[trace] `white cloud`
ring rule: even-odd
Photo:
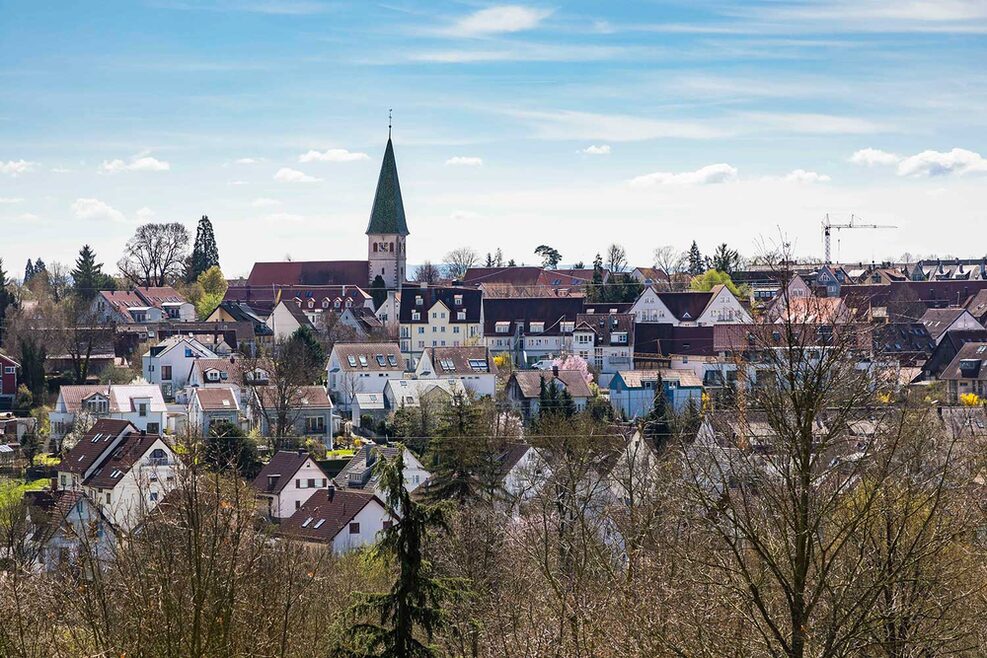
[[[40,218],[38,216],[32,213],[23,213],[14,218],[19,221],[30,222],[36,221]]]
[[[264,160],[263,158],[245,157],[234,160],[234,164],[246,165],[257,164],[263,162]]]
[[[611,152],[611,147],[605,143],[601,145],[591,145],[586,148],[582,150],[582,153],[592,155],[609,155]]]
[[[50,171],[53,173],[61,174],[68,173],[73,173],[74,171],[73,169],[62,167],[53,167]]]
[[[370,159],[366,153],[358,152],[352,152],[346,149],[340,149],[329,149],[323,152],[311,150],[299,156],[299,162],[304,163],[319,161],[326,162],[345,162],[365,160]]]
[[[229,185],[235,186],[239,186],[248,185],[248,181],[238,180],[234,180],[229,182]]]
[[[882,165],[893,165],[898,163],[901,159],[900,155],[878,149],[868,148],[858,150],[852,154],[849,161],[854,164],[869,166]]]
[[[156,216],[156,213],[148,207],[141,207],[136,213],[137,220],[142,223],[152,222]]]
[[[18,197],[0,197],[0,204],[14,204],[22,202],[25,199]]]
[[[79,198],[71,205],[76,218],[84,220],[108,220],[117,222],[121,222],[125,220],[124,214],[115,209],[104,202],[94,198]]]
[[[552,11],[533,8],[520,5],[498,5],[479,10],[458,20],[445,33],[454,36],[477,36],[524,31],[537,27],[541,21],[551,15]]]
[[[273,179],[280,182],[301,183],[319,182],[321,179],[308,175],[301,171],[285,167],[278,170],[274,175]]]
[[[952,174],[962,175],[970,173],[987,173],[987,160],[978,153],[964,149],[955,148],[948,152],[943,152],[928,150],[903,159],[898,165],[897,172],[898,176],[923,177],[942,176]]]
[[[108,161],[103,161],[100,169],[101,173],[114,174],[127,171],[166,171],[170,170],[170,163],[155,158],[145,153],[133,156],[127,161],[116,159]]]
[[[445,161],[445,165],[450,166],[466,166],[470,167],[477,166],[481,166],[483,162],[482,158],[473,156],[457,156],[448,159]]]
[[[450,214],[450,218],[455,221],[467,221],[480,219],[482,215],[474,211],[460,210],[455,210]]]
[[[690,121],[658,120],[628,115],[591,113],[571,111],[527,111],[505,110],[505,114],[530,123],[534,129],[536,138],[553,140],[604,140],[614,142],[636,141],[662,138],[711,139],[727,136],[725,131],[700,123]]]
[[[275,199],[267,198],[260,197],[253,200],[251,206],[255,208],[259,208],[272,207],[281,205],[281,202]]]
[[[813,171],[809,171],[802,169],[797,169],[784,176],[783,180],[790,182],[809,183],[824,182],[828,182],[832,179],[830,176]]]
[[[647,187],[659,185],[699,185],[723,183],[737,180],[737,169],[727,163],[718,163],[705,166],[695,171],[675,173],[667,172],[656,172],[636,177],[629,181],[631,185],[637,187]]]
[[[0,161],[0,173],[8,174],[14,177],[32,171],[36,168],[37,163],[23,160]]]

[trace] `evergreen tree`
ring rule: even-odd
[[[698,247],[697,243],[693,241],[688,253],[688,273],[694,276],[702,274],[705,270],[705,261]]]
[[[35,332],[20,339],[20,347],[21,383],[29,389],[36,404],[44,404],[47,399],[44,367],[47,355],[46,349]]]
[[[601,254],[597,253],[593,262],[593,267],[592,284],[587,296],[588,300],[592,302],[598,302],[605,301],[606,293],[603,280],[603,262]]]
[[[286,348],[299,350],[301,357],[298,362],[305,364],[308,372],[302,373],[307,383],[311,383],[319,378],[326,363],[327,359],[324,348],[317,338],[313,330],[308,325],[302,325],[288,339]]]
[[[507,267],[516,267],[516,263],[514,259],[512,258],[513,259],[509,259],[507,263]]]
[[[47,273],[46,265],[42,259],[38,258],[35,262],[32,277],[43,273]]]
[[[571,418],[576,412],[573,398],[567,389],[563,388],[559,394],[559,397],[557,409],[559,414],[566,418]]]
[[[494,263],[494,259],[492,254],[489,251],[486,255],[485,264],[484,266],[488,268],[493,267]]]
[[[451,402],[442,412],[439,428],[431,442],[432,473],[426,493],[430,501],[452,500],[462,505],[479,493],[477,474],[482,458],[481,444],[477,437],[484,432],[477,412],[468,396],[456,392]]]
[[[732,275],[740,264],[740,255],[736,250],[730,249],[726,243],[722,243],[717,248],[711,260],[711,265],[712,269]]]
[[[200,274],[219,264],[219,254],[212,225],[207,216],[203,215],[199,221],[192,252],[189,261],[188,270],[186,274],[187,281],[191,283],[197,280]]]
[[[493,261],[493,265],[497,267],[503,267],[504,264],[503,259],[502,249],[498,247],[494,254]]]
[[[228,421],[220,421],[210,424],[208,436],[205,443],[205,461],[214,468],[221,471],[235,471],[245,478],[250,479],[256,476],[260,469],[260,465],[256,445],[244,433],[240,427]]]
[[[389,508],[400,514],[400,519],[382,532],[382,538],[374,549],[375,556],[393,558],[397,568],[396,578],[388,593],[358,594],[359,599],[350,611],[359,616],[371,615],[374,621],[355,623],[349,631],[358,646],[345,654],[393,658],[432,657],[438,654],[430,643],[434,633],[444,626],[443,601],[453,594],[452,582],[436,576],[432,564],[425,556],[425,546],[430,529],[447,529],[446,516],[442,507],[424,504],[414,500],[404,486],[403,447],[399,445],[395,459],[381,459],[376,467],[379,483]],[[424,642],[415,635],[424,634]]]
[[[73,281],[73,288],[75,295],[84,300],[92,300],[100,290],[106,289],[105,283],[109,277],[102,272],[102,263],[97,263],[94,252],[88,244],[83,246],[76,261],[76,265],[71,274]]]
[[[373,297],[374,309],[376,310],[380,308],[387,298],[387,287],[385,282],[381,275],[378,274],[371,283],[370,292],[372,299]]]
[[[35,274],[35,268],[31,259],[29,258],[26,263],[24,276],[23,283],[26,284]]]
[[[643,424],[643,433],[648,438],[654,439],[657,445],[661,445],[671,434],[671,415],[662,380],[660,374],[656,386],[656,392],[652,408],[644,419]]]
[[[0,346],[3,346],[4,333],[7,311],[13,307],[14,301],[13,294],[7,289],[10,282],[7,278],[7,274],[3,268],[3,262],[0,258]]]

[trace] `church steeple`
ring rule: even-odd
[[[380,172],[370,219],[366,233],[368,235],[394,235],[407,236],[409,232],[407,225],[396,165],[392,141],[389,134]]]

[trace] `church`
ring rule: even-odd
[[[346,288],[359,287],[367,292],[379,276],[388,290],[398,290],[407,277],[407,237],[409,233],[403,203],[392,141],[389,134],[384,154],[366,233],[368,239],[366,260],[346,261],[256,262],[244,283],[230,285],[223,301],[243,303],[260,311],[270,311],[280,299],[310,299],[320,304],[350,297],[354,291]]]

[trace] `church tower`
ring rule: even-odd
[[[373,283],[377,276],[381,276],[389,289],[397,289],[406,278],[406,239],[409,234],[400,188],[392,142],[389,134],[378,181],[370,219],[367,229],[368,243],[369,283]]]

